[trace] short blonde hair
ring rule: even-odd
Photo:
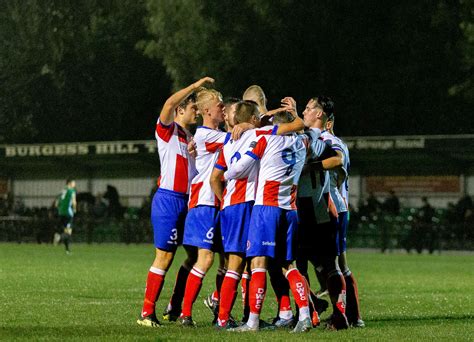
[[[236,108],[236,112],[234,118],[234,124],[238,124],[246,122],[250,122],[252,116],[255,116],[258,120],[260,114],[258,108],[257,104],[253,101],[248,100],[244,100],[237,103]]]
[[[266,103],[267,101],[265,94],[263,90],[260,86],[256,85],[250,85],[245,91],[243,95],[243,100],[251,100],[257,103],[260,108],[262,109],[266,107]]]
[[[216,90],[214,89],[209,89],[202,87],[196,91],[196,106],[203,115],[206,104],[215,99],[220,100],[222,100],[222,94]]]

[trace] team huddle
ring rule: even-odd
[[[156,255],[148,274],[143,307],[137,323],[144,326],[159,327],[155,305],[178,246],[183,245],[188,256],[179,269],[170,301],[163,314],[163,319],[194,328],[192,309],[200,291],[204,277],[213,264],[216,252],[220,257],[215,290],[204,302],[214,313],[214,323],[217,329],[244,332],[290,327],[294,333],[307,331],[320,324],[320,314],[327,309],[328,303],[319,297],[323,292],[329,295],[333,310],[326,327],[335,330],[365,326],[360,316],[356,281],[348,267],[345,254],[348,219],[348,186],[349,152],[342,140],[334,136],[334,103],[324,95],[309,99],[301,119],[297,113],[296,102],[290,96],[282,99],[280,108],[268,112],[264,91],[258,86],[251,86],[244,93],[242,99],[231,98],[223,102],[221,94],[215,90],[202,87],[207,83],[213,83],[214,79],[206,77],[172,95],[165,103],[159,117],[155,132],[160,160],[161,173],[153,200],[151,217]],[[267,289],[267,272],[278,302],[278,313],[271,324],[259,319]],[[243,305],[243,319],[238,323],[231,315],[240,283]],[[314,266],[321,288],[318,295],[311,291],[308,274],[308,262]],[[192,137],[189,129],[196,121],[199,114],[203,121]],[[297,308],[295,316],[291,305],[290,292]]]

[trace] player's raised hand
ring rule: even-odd
[[[289,112],[296,116],[297,116],[297,112],[296,101],[291,97],[286,97],[281,100],[282,107],[283,107]]]
[[[205,76],[207,77],[202,78],[194,83],[193,85],[194,89],[196,89],[206,84],[212,84],[216,81],[213,78],[209,77]]]

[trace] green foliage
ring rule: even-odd
[[[43,1],[29,0],[24,1],[12,0],[2,3],[0,23],[0,38],[4,45],[0,50],[0,68],[3,86],[1,90],[0,115],[5,131],[0,133],[4,140],[12,142],[94,140],[131,139],[146,135],[151,137],[158,105],[168,93],[169,82],[163,74],[161,63],[144,57],[135,47],[136,42],[146,36],[143,20],[146,11],[143,1],[69,1],[47,0]],[[13,123],[30,130],[11,129]]]
[[[474,100],[474,18],[474,1],[470,0],[461,0],[461,11],[460,9],[461,20],[460,27],[462,31],[464,38],[460,43],[463,54],[463,69],[465,72],[462,82],[459,83],[450,88],[450,95],[456,95],[461,94],[465,98],[472,103]]]
[[[468,104],[448,96],[448,90],[464,74],[459,66],[462,58],[459,47],[462,34],[459,28],[459,4],[451,1],[425,1],[382,4],[378,1],[354,2],[314,1],[226,0],[218,2],[209,0],[169,1],[147,0],[147,26],[154,39],[142,41],[141,46],[147,55],[161,58],[177,89],[206,74],[216,78],[216,87],[228,96],[240,96],[248,85],[257,83],[263,87],[274,108],[283,96],[295,96],[301,109],[310,96],[324,92],[336,100],[336,112],[340,114],[337,129],[341,135],[386,134],[420,134],[420,123],[429,118],[433,124],[423,125],[422,133],[439,133],[439,124],[443,125],[451,132],[469,131],[462,118],[458,125],[452,124],[444,113],[456,111],[461,118],[470,111]]]
[[[393,253],[384,255],[376,253],[349,251],[349,262],[359,284],[362,315],[367,325],[366,329],[353,329],[338,332],[328,331],[321,327],[301,336],[295,337],[284,331],[238,334],[216,331],[210,324],[212,317],[202,301],[215,288],[215,265],[205,277],[200,295],[194,305],[193,316],[198,325],[197,329],[183,329],[173,323],[166,323],[161,329],[149,329],[137,326],[135,322],[142,305],[147,271],[154,257],[153,245],[72,245],[73,255],[65,255],[63,247],[31,244],[0,244],[1,271],[0,276],[0,339],[5,341],[18,340],[68,340],[133,341],[140,340],[245,341],[268,340],[281,341],[296,340],[360,340],[389,341],[411,340],[458,341],[471,339],[474,334],[473,317],[472,266],[474,255],[409,255]],[[184,250],[180,249],[167,275],[162,295],[157,304],[158,313],[162,311],[168,302],[177,271],[184,258]],[[273,292],[269,285],[262,318],[269,319],[276,313],[277,308]],[[232,313],[237,317],[241,316],[241,302],[239,294]],[[312,273],[312,285],[317,283]]]

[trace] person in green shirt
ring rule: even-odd
[[[76,211],[76,184],[74,179],[67,179],[66,186],[58,197],[55,202],[55,206],[57,207],[62,231],[54,234],[54,245],[57,245],[61,240],[64,244],[66,249],[66,253],[70,255],[70,247],[72,231],[72,224],[74,215]]]

